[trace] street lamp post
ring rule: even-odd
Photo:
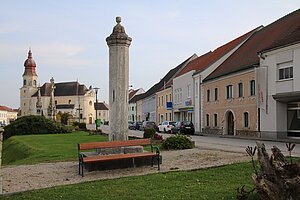
[[[96,112],[96,130],[98,129],[98,123],[97,125],[98,120],[97,119],[98,119],[98,115],[97,110],[98,110],[97,105],[98,107],[98,101],[97,97],[98,91],[100,88],[95,87],[94,90],[95,90],[96,98],[96,104],[95,108]]]

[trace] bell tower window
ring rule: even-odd
[[[26,80],[23,80],[23,85],[26,86]]]

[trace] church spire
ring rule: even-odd
[[[37,76],[36,71],[36,64],[32,57],[32,54],[31,47],[28,52],[28,57],[25,61],[24,64],[25,70],[23,75],[30,75]]]

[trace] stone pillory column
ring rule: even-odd
[[[109,96],[110,114],[109,119],[110,129],[109,140],[113,141],[128,140],[128,96],[129,74],[129,47],[131,43],[132,39],[125,32],[124,27],[120,24],[121,20],[121,17],[116,17],[117,25],[114,26],[112,34],[106,38],[107,45],[109,46]]]

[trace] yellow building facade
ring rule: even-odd
[[[202,121],[203,132],[206,133],[241,136],[247,136],[258,137],[258,111],[256,103],[255,76],[254,68],[249,70],[236,73],[207,81],[202,84],[203,98],[202,104],[203,108]]]
[[[161,124],[164,121],[173,121],[172,104],[172,87],[168,87],[168,88],[162,90],[156,93],[156,114],[157,114],[156,118],[156,122],[157,124]]]

